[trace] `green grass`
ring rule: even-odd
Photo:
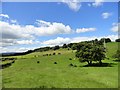
[[[2,71],[3,77],[3,85],[1,86],[8,88],[43,88],[41,87],[50,88],[117,88],[118,86],[118,62],[113,61],[112,55],[116,52],[117,48],[117,43],[107,43],[107,57],[111,58],[109,59],[111,60],[105,60],[102,62],[112,63],[112,66],[110,67],[82,67],[88,63],[80,63],[78,59],[75,58],[75,53],[71,51],[73,50],[62,49],[55,51],[37,52],[23,56],[17,56],[18,59],[16,61],[13,65],[7,68],[3,69],[3,73]],[[43,56],[43,54],[47,54],[52,53],[50,54],[54,53],[52,52],[59,53],[60,51],[61,55]],[[77,65],[77,67],[71,67],[68,65],[72,63],[73,65]],[[69,60],[69,58],[72,58],[72,60]],[[40,61],[40,63],[37,63],[37,61]],[[57,64],[54,64],[54,62],[57,62]],[[37,57],[34,56],[36,55]]]

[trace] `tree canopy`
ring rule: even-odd
[[[100,65],[102,64],[102,61],[105,57],[105,48],[101,45],[95,45],[94,43],[94,45],[90,43],[85,43],[87,44],[79,44],[78,47],[80,48],[77,48],[76,55],[77,58],[79,58],[80,62],[87,62],[89,66],[90,65],[92,64],[92,61],[99,61]]]

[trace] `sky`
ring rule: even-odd
[[[2,34],[2,38],[0,41],[0,46],[1,52],[22,52],[31,49],[39,48],[40,47],[50,46],[61,45],[76,42],[84,41],[93,40],[97,38],[98,40],[105,37],[105,38],[109,38],[113,41],[118,38],[118,24],[119,26],[118,19],[118,3],[116,2],[100,2],[103,0],[97,0],[94,2],[79,2],[75,0],[71,1],[67,1],[63,0],[62,2],[2,2],[2,12],[0,15],[1,19],[0,24],[0,34]]]

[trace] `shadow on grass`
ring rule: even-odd
[[[113,63],[102,63],[102,65],[101,65],[98,63],[93,63],[92,65],[88,65],[80,66],[81,67],[112,67],[117,64]]]

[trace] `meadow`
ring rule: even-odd
[[[12,66],[2,69],[2,87],[7,88],[117,88],[118,86],[118,64],[112,56],[113,56],[118,48],[118,43],[114,42],[110,42],[112,43],[107,43],[107,52],[106,54],[109,59],[105,58],[107,59],[103,60],[103,63],[106,63],[106,65],[101,67],[93,66],[95,67],[86,67],[84,66],[88,64],[86,63],[82,63],[76,58],[75,57],[75,49],[74,51],[70,49],[71,50],[65,49],[53,50],[42,52],[35,52],[27,55],[19,56],[11,56],[17,58]],[[49,56],[42,56],[46,54],[52,54]],[[57,55],[53,55],[54,52]],[[72,63],[72,67],[71,65]]]

